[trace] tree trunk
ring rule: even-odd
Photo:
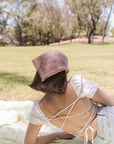
[[[98,21],[99,17],[98,15],[97,17],[97,21],[95,21],[95,20],[92,16],[92,21],[91,19],[92,23],[92,27],[89,34],[89,31],[88,33],[88,44],[91,44],[92,42],[92,36],[94,33],[96,29],[96,25]]]
[[[108,24],[112,11],[112,5],[114,4],[111,4],[110,11],[108,15],[107,20],[104,27],[102,34],[102,43],[104,43],[104,39],[106,31]]]
[[[47,34],[47,43],[49,46],[49,31]]]
[[[22,46],[23,45],[23,41],[21,28],[19,25],[18,29],[19,27],[19,46]]]
[[[88,44],[91,44],[91,34],[89,34],[88,39]]]
[[[58,44],[59,46],[62,39],[62,30],[60,36]]]
[[[72,43],[73,35],[73,29],[71,35],[70,39],[70,43]]]
[[[42,45],[41,33],[41,31],[39,31],[39,37],[40,45]]]
[[[92,36],[96,28],[94,26],[93,30],[92,28],[88,36],[88,44],[91,44],[92,42]]]
[[[32,46],[35,46],[35,42],[33,38],[31,40]]]

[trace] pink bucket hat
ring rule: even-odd
[[[56,50],[49,50],[39,56],[35,58],[32,60],[33,64],[38,72],[41,78],[41,80],[42,82],[46,80],[48,78],[54,75],[59,72],[64,71],[69,72],[68,65],[68,60],[66,56],[61,52]]]

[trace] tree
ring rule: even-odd
[[[80,34],[83,30],[83,20],[82,16],[84,15],[81,15],[82,13],[81,14],[82,10],[81,12],[82,7],[82,3],[80,1],[76,0],[69,0],[71,1],[64,0],[65,2],[66,7],[68,12],[67,13],[71,14],[68,16],[66,21],[68,26],[70,26],[68,20],[71,19],[73,19],[69,22],[73,24],[70,25],[74,25],[73,26],[72,30],[75,31],[75,36],[77,32],[78,34],[79,32],[78,37]]]
[[[28,11],[33,8],[35,3],[34,4],[34,0],[30,0],[26,1],[22,0],[17,1],[19,0],[12,0],[14,1],[9,1],[10,8],[9,12],[10,10],[10,17],[12,20],[11,19],[12,23],[12,28],[13,26],[12,33],[12,37],[14,38],[13,43],[15,43],[15,44],[20,46],[25,45],[24,42],[23,35],[25,36],[24,32],[23,32],[25,23],[24,20],[24,19],[28,16],[26,15],[30,13]]]
[[[83,4],[82,2],[83,8],[85,11],[82,11],[83,21],[84,28],[87,34],[88,39],[88,43],[91,43],[92,41],[92,37],[94,34],[97,27],[97,24],[101,15],[102,7],[102,0],[98,1],[100,0],[85,0]]]
[[[86,34],[88,38],[88,43],[92,43],[92,38],[94,34],[98,34],[101,35],[101,33],[106,36],[109,25],[109,21],[110,15],[113,9],[114,0],[68,0],[63,0],[64,2],[63,6],[60,7],[57,0],[27,0],[29,1],[21,0],[1,0],[0,11],[0,43],[4,44],[4,41],[7,41],[7,43],[11,43],[17,45],[23,46],[30,45],[43,45],[61,41],[61,40],[70,39],[71,43],[73,38],[78,37],[82,33]],[[106,12],[105,14],[107,19],[104,18],[103,11],[107,9],[108,7],[110,11],[107,16]],[[7,9],[5,8],[7,5]]]
[[[0,45],[4,45],[8,43],[5,41],[5,37],[4,36],[6,32],[7,22],[9,15],[9,14],[6,9],[7,6],[7,2],[5,1],[1,1],[0,10]]]
[[[114,0],[106,0],[105,7],[107,8],[108,6],[109,10],[109,13],[108,13],[106,21],[103,29],[102,36],[102,43],[104,43],[104,38],[106,34],[106,32],[108,25],[111,14],[113,9],[114,1]]]
[[[39,34],[39,40],[41,45],[44,44],[50,44],[50,43],[58,41],[59,37],[60,39],[61,23],[61,10],[59,8],[58,3],[54,0],[44,0],[41,2],[37,2],[37,5],[35,9],[31,15],[30,17],[30,21],[31,21],[34,27],[35,27]]]
[[[76,35],[76,30],[78,26],[77,23],[77,17],[74,15],[73,14],[69,9],[69,7],[67,7],[67,3],[65,6],[64,4],[63,11],[63,16],[61,25],[62,25],[63,34],[62,35],[64,39],[70,39],[70,42],[72,42],[72,40]]]
[[[112,36],[114,36],[114,26],[111,30]]]
[[[70,0],[69,2],[66,0],[64,1],[68,4],[71,11],[76,17],[77,15],[78,27],[79,29],[80,27],[80,30],[84,32],[84,30],[87,34],[88,39],[88,43],[91,43],[92,39],[92,35],[93,35],[96,29],[97,25],[98,22],[101,15],[102,11],[103,0],[79,0],[81,1],[77,0]]]
[[[97,28],[95,32],[95,35],[99,35],[102,36],[104,28],[104,26],[106,22],[105,18],[103,17],[105,16],[101,16],[97,25]],[[110,25],[108,23],[107,29],[105,33],[107,36],[109,29]]]

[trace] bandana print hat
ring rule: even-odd
[[[67,58],[64,54],[59,51],[55,50],[49,50],[39,56],[35,58],[32,60],[33,64],[38,72],[41,78],[41,80],[42,82],[46,80],[48,78],[54,75],[59,72],[64,71],[69,72],[68,66],[68,62]]]

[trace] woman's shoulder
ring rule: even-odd
[[[35,99],[33,102],[34,105],[39,104],[40,100],[41,99]]]
[[[41,99],[35,99],[33,103],[33,106],[30,114],[29,121],[29,122],[33,124],[40,125],[45,124],[49,122],[49,120],[42,111],[39,104],[40,100]]]
[[[81,85],[82,77],[81,75],[72,75],[70,79],[70,82],[73,86],[76,85],[78,86]]]
[[[71,76],[70,79],[79,78],[83,76],[81,75],[77,75],[75,74]]]
[[[48,119],[42,111],[41,107],[40,106],[40,101],[41,103],[42,99],[35,99],[33,103],[33,109],[38,115],[42,117],[42,118],[47,120]]]
[[[87,79],[83,77],[81,76],[83,75],[72,75],[70,79],[70,83],[71,83],[78,97],[82,97],[80,98],[85,97],[92,98],[97,90],[97,88],[98,88],[96,84]]]

